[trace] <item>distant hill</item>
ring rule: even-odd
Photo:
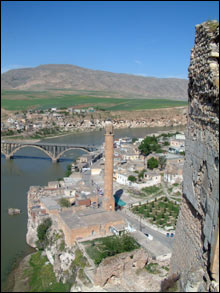
[[[145,77],[126,74],[120,74],[103,71],[88,69],[72,65],[62,65],[51,64],[47,65],[42,65],[32,68],[15,69],[1,74],[1,85],[2,89],[31,90],[42,91],[51,89],[56,90],[64,89],[75,90],[101,91],[105,92],[116,93],[129,97],[140,98],[162,98],[182,100],[187,100],[187,92],[188,82],[186,79],[166,78]]]

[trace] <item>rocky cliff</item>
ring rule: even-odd
[[[186,136],[186,152],[183,176],[183,196],[180,213],[177,224],[176,233],[171,262],[170,274],[175,273],[180,273],[180,289],[185,292],[197,292],[218,291],[219,273],[218,239],[219,199],[219,62],[219,27],[218,22],[206,22],[196,26],[195,45],[191,52],[191,59],[189,68],[188,105],[188,118]]]

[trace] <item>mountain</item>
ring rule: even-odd
[[[1,74],[1,83],[2,89],[31,90],[67,89],[74,90],[81,90],[100,91],[117,93],[128,96],[148,98],[163,98],[183,100],[187,100],[187,92],[188,82],[186,79],[168,78],[164,78],[146,77],[127,74],[121,74],[88,69],[72,65],[66,65],[50,64],[48,65],[42,65],[32,68],[15,69]]]

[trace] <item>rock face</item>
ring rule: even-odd
[[[122,253],[118,255],[104,259],[99,266],[96,272],[95,280],[95,284],[100,286],[104,286],[111,278],[123,279],[122,278],[124,274],[129,274],[129,271],[135,271],[138,269],[143,269],[146,264],[148,260],[148,256],[144,250],[143,249],[139,249],[131,252]]]
[[[196,26],[196,30],[195,45],[191,53],[191,60],[189,68],[189,85],[188,89],[189,101],[188,108],[189,112],[186,136],[185,159],[183,174],[183,196],[180,213],[177,224],[176,233],[172,256],[170,273],[181,273],[180,284],[181,290],[185,292],[204,292],[212,290],[213,286],[211,282],[213,279],[219,282],[218,277],[219,270],[218,247],[219,189],[219,86],[218,77],[219,79],[219,66],[218,62],[219,54],[219,27],[217,22],[207,22]]]

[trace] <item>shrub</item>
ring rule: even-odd
[[[147,167],[152,170],[153,169],[158,167],[158,160],[153,157],[147,161]]]
[[[98,265],[104,258],[115,255],[122,252],[131,251],[140,247],[138,243],[136,242],[134,238],[129,235],[125,234],[126,235],[118,236],[114,236],[106,237],[96,241],[94,246],[90,246],[86,247],[86,250],[89,255],[94,261],[94,263]]]
[[[71,168],[72,168],[71,164],[68,164],[66,168],[65,177],[69,177],[71,174]]]
[[[52,224],[52,220],[49,218],[46,219],[38,226],[37,231],[38,240],[37,243],[36,242],[38,248],[41,249],[45,248],[48,242],[48,240],[46,236],[46,234],[48,230],[51,226]]]
[[[136,182],[137,180],[135,176],[131,175],[128,177],[128,180],[132,182]]]
[[[156,274],[160,273],[160,270],[158,268],[159,265],[156,263],[149,263],[149,265],[148,263],[146,267],[145,265],[145,267],[148,272],[152,274]]]
[[[69,201],[65,198],[61,198],[59,201],[60,206],[63,207],[70,207],[71,205]]]

